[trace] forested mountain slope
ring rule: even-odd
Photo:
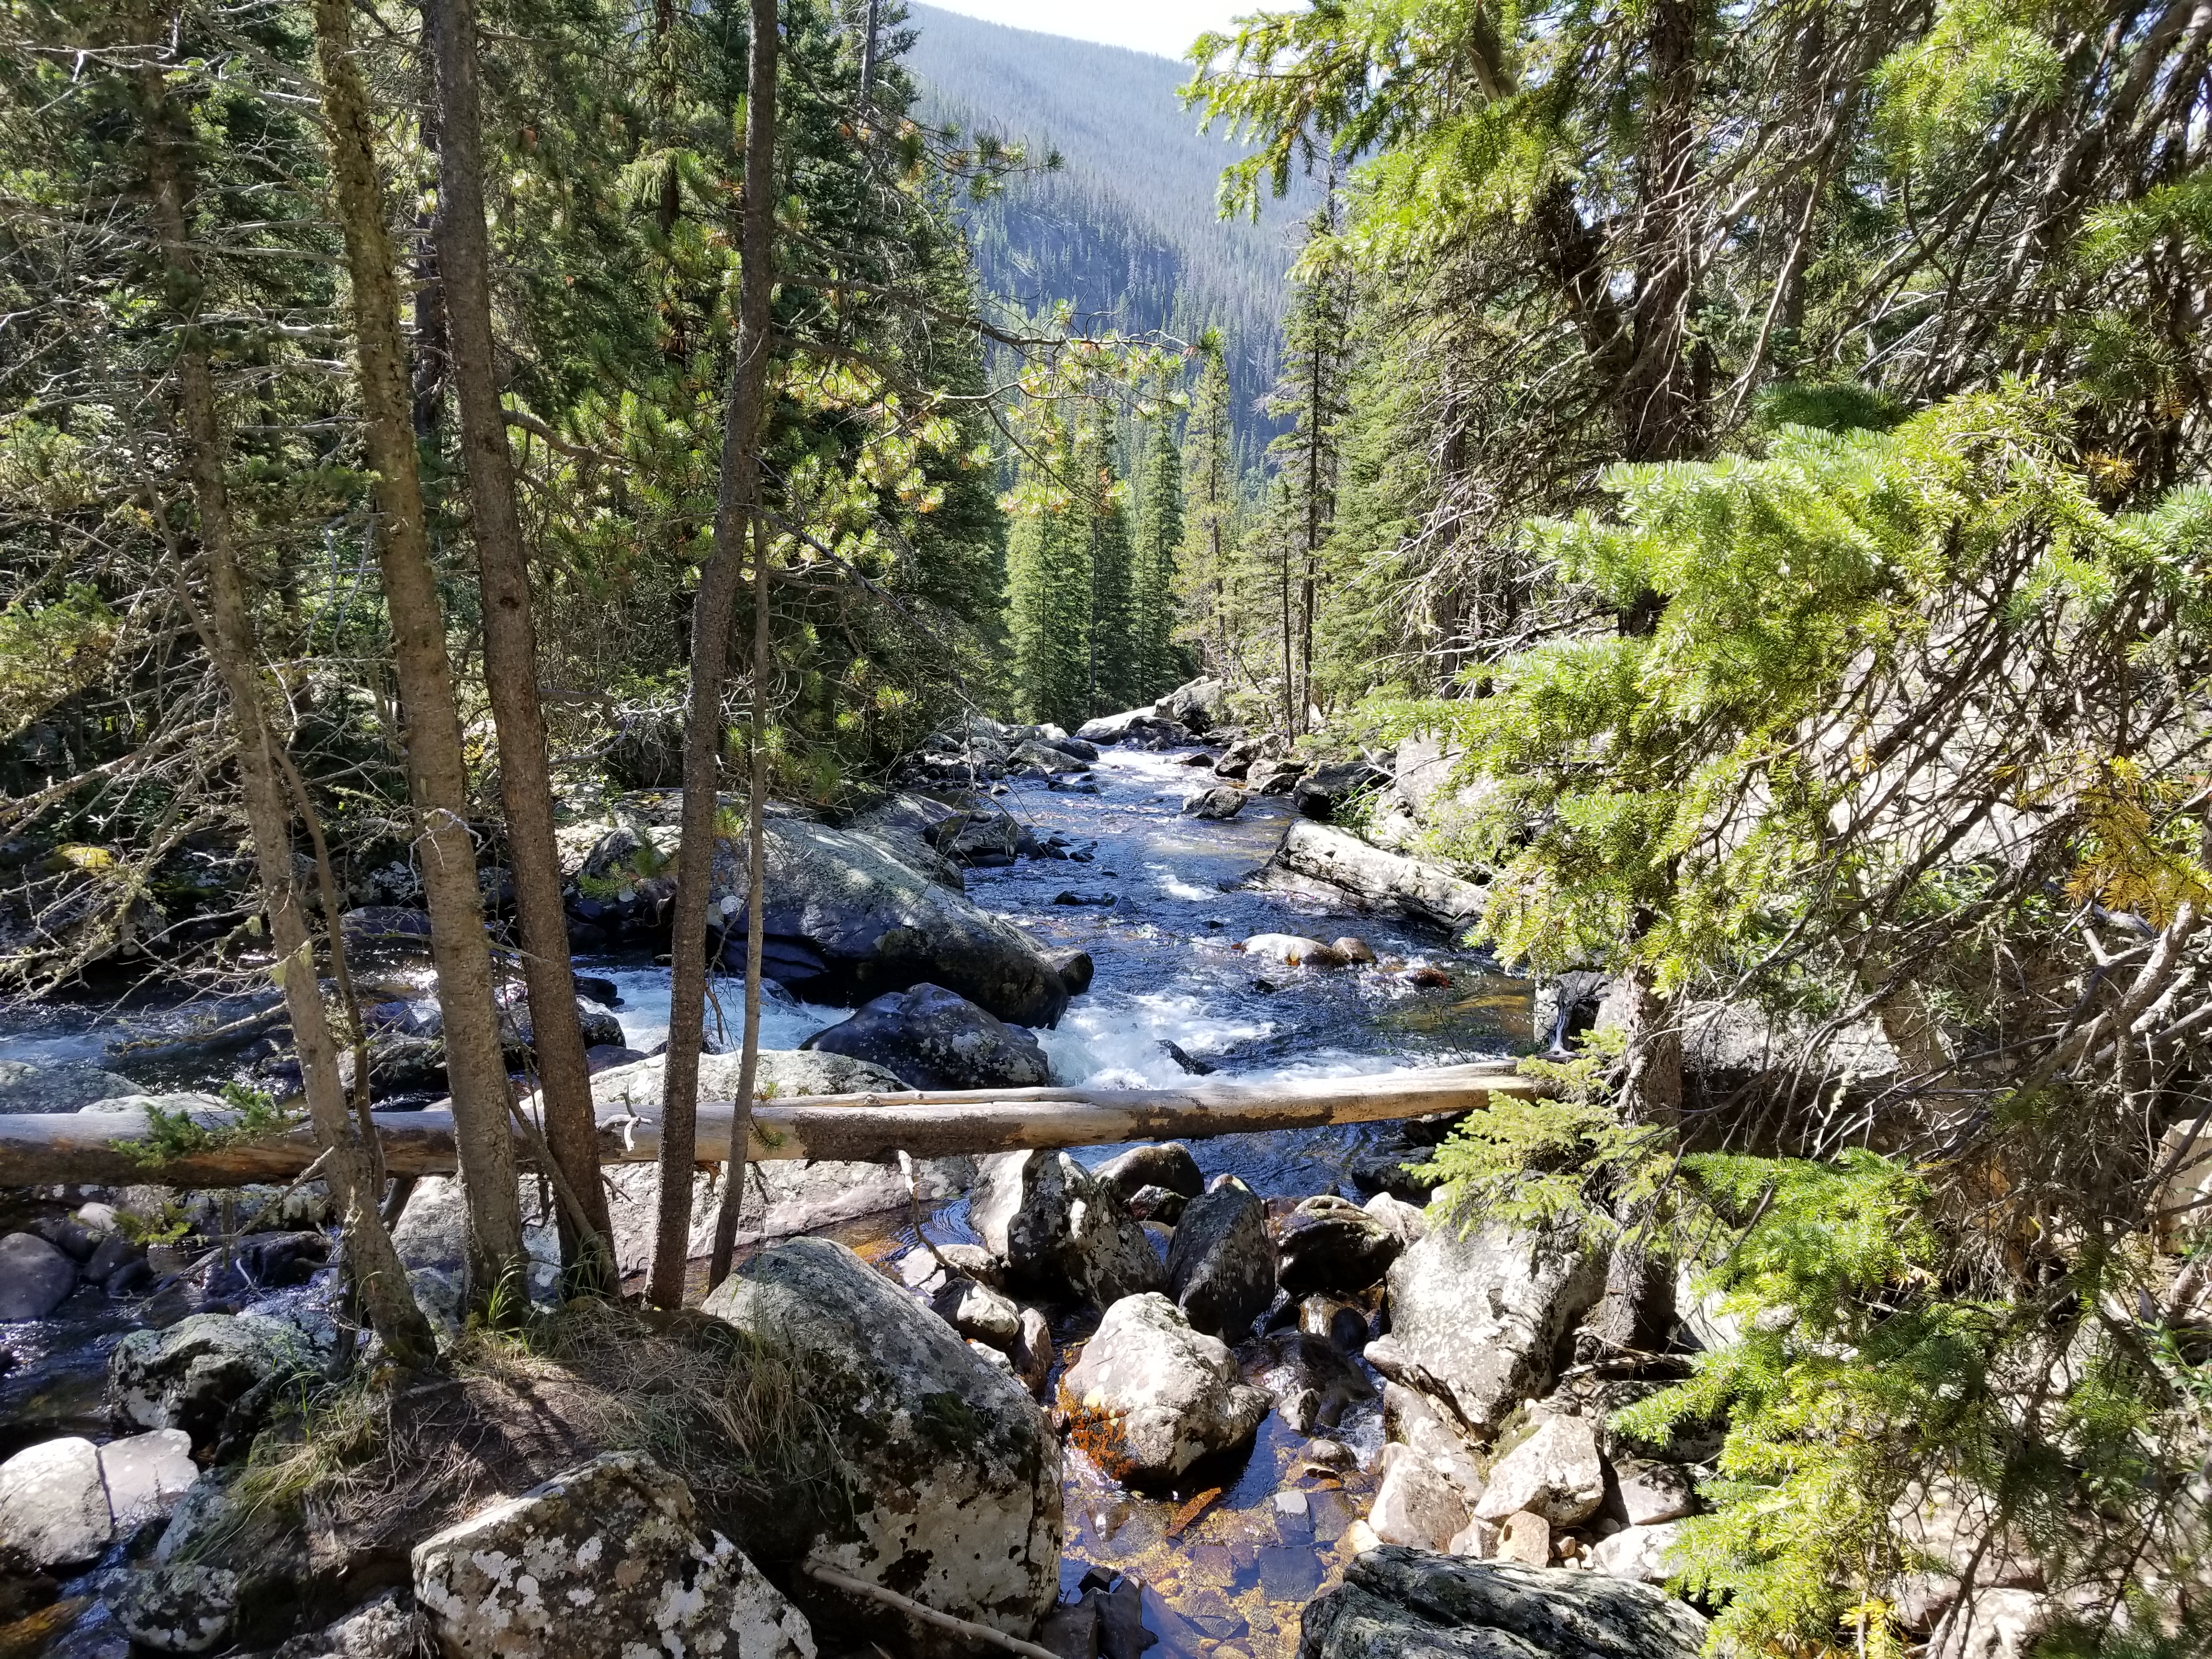
[[[1215,206],[1221,169],[1237,153],[1218,133],[1204,134],[1176,93],[1189,72],[1182,64],[1130,51],[1005,27],[925,6],[911,6],[908,26],[915,38],[903,61],[924,89],[919,109],[927,118],[1027,144],[1034,159],[1056,149],[1065,161],[1060,170],[1016,179],[995,198],[963,207],[988,291],[1033,310],[1061,300],[1127,329],[1163,328],[1188,338],[1216,323],[1230,335],[1234,396],[1241,416],[1250,410],[1275,374],[1276,337],[1302,200],[1270,204],[1259,220],[1220,221]]]

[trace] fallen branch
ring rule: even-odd
[[[811,1559],[802,1564],[802,1571],[817,1581],[842,1591],[878,1602],[921,1623],[951,1632],[969,1641],[984,1643],[1031,1659],[1061,1659],[1051,1650],[989,1627],[938,1611],[878,1584],[854,1577]]]
[[[1385,1074],[1256,1084],[1205,1079],[1176,1090],[1042,1089],[801,1097],[754,1103],[747,1156],[753,1161],[821,1159],[894,1164],[902,1149],[915,1158],[1288,1130],[1394,1120],[1481,1108],[1493,1094],[1529,1095],[1536,1089],[1506,1061]],[[215,1187],[291,1180],[319,1151],[305,1126],[256,1140],[223,1143],[150,1167],[123,1148],[149,1133],[143,1114],[119,1112],[0,1115],[0,1187],[143,1182]],[[434,1109],[374,1114],[388,1174],[399,1177],[450,1173],[456,1167],[451,1113]],[[601,1115],[599,1141],[603,1163],[653,1163],[661,1141],[657,1106],[640,1115],[615,1109]],[[699,1103],[696,1153],[702,1163],[726,1161],[733,1114],[730,1102]],[[232,1115],[214,1110],[193,1115],[209,1127],[220,1127]],[[526,1167],[539,1160],[526,1140],[517,1150]]]

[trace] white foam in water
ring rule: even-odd
[[[1220,896],[1217,890],[1202,887],[1183,880],[1168,865],[1152,862],[1144,867],[1158,878],[1157,885],[1160,893],[1165,896],[1189,902],[1201,902],[1218,899]]]
[[[671,997],[670,972],[663,968],[607,968],[586,966],[585,971],[613,981],[622,995],[622,1005],[614,1011],[631,1048],[648,1051],[666,1041]],[[771,981],[763,983],[760,1045],[765,1049],[794,1049],[811,1035],[848,1017],[851,1011],[800,1003]],[[735,1049],[743,1036],[743,981],[718,975],[710,983],[719,1000],[723,1024],[718,1030],[714,1000],[709,1000],[705,1016],[708,1037],[725,1048]]]
[[[1118,1087],[1172,1087],[1187,1080],[1189,1076],[1161,1045],[1174,1041],[1195,1060],[1225,1052],[1237,1044],[1266,1038],[1274,1029],[1267,1021],[1212,1014],[1199,997],[1168,993],[1133,994],[1103,991],[1073,1002],[1055,1029],[1036,1030],[1057,1082],[1066,1086]]]

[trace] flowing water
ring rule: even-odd
[[[1227,1080],[1344,1075],[1489,1058],[1526,1048],[1531,1026],[1528,988],[1425,928],[1328,910],[1310,899],[1239,886],[1267,859],[1295,813],[1285,799],[1254,796],[1237,819],[1206,822],[1181,816],[1181,799],[1211,775],[1182,764],[1182,755],[1107,750],[1094,771],[1097,794],[1017,782],[1001,803],[1038,831],[1089,850],[1089,860],[1024,860],[1008,868],[969,872],[968,896],[1054,948],[1082,948],[1094,958],[1097,977],[1054,1030],[1037,1033],[1060,1083],[1097,1087],[1176,1085],[1190,1074],[1168,1045]],[[1295,1650],[1299,1609],[1340,1570],[1346,1529],[1370,1498],[1382,1430],[1371,1400],[1348,1407],[1319,1449],[1271,1414],[1249,1452],[1200,1467],[1170,1492],[1134,1493],[1101,1475],[1073,1445],[1066,1451],[1065,1586],[1071,1594],[1092,1565],[1139,1577],[1156,1659],[1285,1656]],[[51,1003],[0,1013],[0,1060],[96,1061],[156,1089],[212,1086],[230,1072],[182,1055],[135,1061],[131,1047],[250,1012],[255,1003],[192,1001],[155,993],[120,1004]],[[0,1386],[0,1452],[57,1431],[92,1431],[106,1351],[150,1310],[102,1307],[39,1327],[0,1327],[16,1367]],[[1387,1126],[1221,1137],[1192,1147],[1206,1176],[1233,1172],[1278,1209],[1316,1192],[1362,1197],[1351,1176],[1360,1155],[1389,1141]],[[580,959],[579,968],[615,981],[629,1045],[648,1049],[665,1036],[668,971],[633,959]],[[1289,968],[1234,948],[1258,933],[1361,936],[1381,960],[1371,969]],[[763,1046],[788,1048],[848,1012],[772,995],[764,1012]],[[893,1216],[843,1224],[830,1232],[885,1266],[918,1242],[908,1218]],[[954,1201],[924,1218],[938,1242],[971,1238],[963,1203]],[[1054,1323],[1064,1356],[1097,1322],[1071,1313]],[[717,988],[734,1045],[739,987],[724,980]],[[1443,969],[1449,985],[1415,983],[1420,968]],[[1100,1146],[1078,1154],[1093,1164],[1122,1149]],[[1255,1377],[1266,1356],[1255,1346],[1245,1363]]]

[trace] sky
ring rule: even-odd
[[[1009,26],[1125,47],[1178,60],[1198,35],[1209,29],[1224,30],[1236,15],[1267,8],[1269,0],[927,0],[941,9]],[[1284,9],[1277,0],[1272,9]]]

